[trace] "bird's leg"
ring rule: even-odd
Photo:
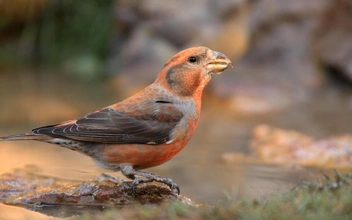
[[[118,184],[119,183],[123,182],[124,180],[124,179],[111,176],[107,174],[103,173],[98,177],[97,181],[98,180],[99,182],[107,180]]]
[[[160,182],[166,184],[170,187],[171,191],[176,189],[178,194],[180,194],[180,190],[177,184],[173,182],[173,180],[169,178],[160,177],[155,175],[154,174],[142,171],[135,171],[131,165],[121,165],[120,168],[121,172],[127,177],[133,179],[131,186],[132,191],[135,192],[135,186],[139,184],[140,183],[152,182],[153,181]],[[142,177],[136,177],[136,175],[140,176]]]

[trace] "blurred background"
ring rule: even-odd
[[[282,128],[295,130],[318,139],[351,132],[352,124],[352,2],[348,0],[228,0],[214,1],[210,0],[178,1],[147,0],[142,1],[130,0],[73,1],[65,0],[1,0],[0,6],[0,136],[25,132],[35,127],[71,119],[119,101],[133,94],[154,81],[155,77],[166,61],[177,52],[188,47],[202,45],[225,54],[234,62],[234,68],[227,70],[221,75],[213,77],[204,94],[201,122],[195,136],[185,149],[170,162],[150,170],[159,175],[170,177],[179,185],[183,194],[195,200],[214,203],[223,198],[255,197],[291,187],[301,180],[313,176],[319,168],[303,168],[289,162],[283,166],[264,164],[248,158],[253,154],[250,147],[254,127],[263,123]],[[43,174],[62,178],[83,179],[96,178],[103,170],[96,167],[89,157],[52,145],[27,141],[1,143],[0,154],[0,174],[34,164]],[[346,163],[351,164],[352,145],[348,145]]]

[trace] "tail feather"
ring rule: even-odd
[[[8,141],[25,140],[33,140],[44,141],[49,138],[48,136],[44,135],[38,135],[31,133],[22,133],[24,134],[9,135],[11,136],[0,137],[0,141]]]

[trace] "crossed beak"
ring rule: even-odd
[[[206,68],[208,69],[208,73],[211,74],[220,74],[226,69],[230,66],[233,67],[232,64],[232,63],[229,58],[222,53],[215,51],[209,50],[207,55],[208,55],[209,58],[207,63],[206,64]]]

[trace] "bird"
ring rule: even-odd
[[[194,134],[200,118],[201,108],[201,98],[204,87],[208,84],[213,74],[219,74],[233,64],[229,58],[221,52],[214,51],[203,46],[189,48],[179,52],[166,62],[153,83],[134,95],[122,101],[90,113],[76,119],[52,125],[35,128],[31,132],[1,137],[0,141],[32,140],[50,143],[79,152],[92,158],[100,168],[116,171],[121,171],[123,175],[132,180],[130,187],[134,191],[137,184],[156,181],[168,185],[170,189],[180,194],[180,188],[172,179],[158,176],[142,170],[160,165],[170,160],[184,148]]]

